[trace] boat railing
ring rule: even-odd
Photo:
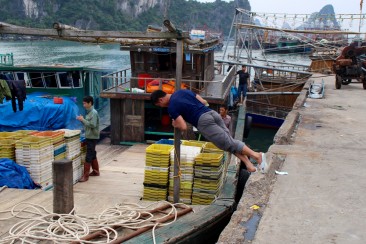
[[[250,113],[263,115],[282,119],[285,119],[288,114],[292,109],[293,108],[289,107],[265,103],[252,100],[247,100],[246,105],[246,109],[247,113]]]
[[[269,82],[275,82],[277,81],[282,83],[287,82],[303,81],[310,77],[312,75],[304,73],[301,73],[302,70],[298,70],[301,72],[299,72],[295,70],[291,70],[289,69],[286,71],[274,69],[254,68],[255,72],[254,81],[259,80]],[[299,69],[302,67],[298,67]],[[285,69],[287,68],[283,68],[281,69]]]
[[[149,94],[151,91],[151,81],[155,81],[154,86],[162,90],[164,85],[171,85],[173,91],[174,89],[176,79],[172,78],[144,76],[135,77],[129,76],[129,69],[125,69],[102,76],[102,92],[110,94],[113,93],[130,93]],[[235,69],[230,70],[224,77],[220,76],[220,80],[211,80],[181,79],[182,88],[189,89],[198,94],[204,97],[212,97],[220,99],[224,99],[228,96],[231,87],[235,81]]]
[[[13,53],[8,53],[4,54],[0,54],[0,65],[5,66],[13,66],[14,62],[13,61]]]

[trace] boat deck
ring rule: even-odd
[[[116,145],[110,145],[109,143],[103,142],[97,145],[98,160],[100,164],[101,177],[90,177],[88,182],[82,183],[78,183],[74,185],[74,206],[77,214],[90,214],[99,213],[108,208],[113,207],[119,203],[133,203],[145,206],[153,202],[142,201],[145,158],[145,150],[148,144],[137,144],[131,147]],[[49,211],[53,212],[53,194],[52,190],[47,191],[37,190],[11,189],[5,187],[0,193],[0,212],[9,210],[16,205],[22,202],[37,204],[41,205]],[[13,218],[8,220],[0,221],[0,240],[6,236],[10,228],[15,224],[23,220],[18,218]],[[193,206],[194,210],[197,211],[207,206]],[[0,219],[11,216],[8,214],[0,214]]]

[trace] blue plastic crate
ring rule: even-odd
[[[154,144],[161,144],[174,145],[174,140],[170,139],[161,139]]]
[[[66,145],[63,146],[55,150],[54,151],[54,156],[56,156],[64,152],[66,152]]]

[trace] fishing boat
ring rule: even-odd
[[[216,47],[219,43],[217,39],[195,41],[186,38],[177,38],[180,34],[169,25],[167,29],[173,29],[173,34],[161,33],[162,38],[157,38],[157,34],[150,34],[154,39],[127,39],[121,40],[121,50],[126,50],[130,52],[131,68],[109,73],[101,77],[99,87],[103,88],[99,97],[110,100],[111,135],[111,142],[116,145],[127,144],[134,144],[165,137],[170,138],[175,134],[170,122],[166,123],[167,113],[166,109],[153,106],[150,101],[150,91],[161,88],[171,92],[175,91],[175,86],[181,84],[183,89],[189,89],[200,95],[209,102],[212,109],[218,109],[220,105],[226,103],[232,86],[235,81],[235,68],[226,73],[215,74],[214,53]],[[199,211],[195,213],[189,213],[172,224],[155,230],[156,241],[167,243],[201,242],[214,241],[219,235],[219,231],[229,220],[243,191],[244,183],[243,172],[236,158],[226,154],[224,164],[223,179],[220,194],[208,205],[201,205]],[[11,67],[9,73],[11,75],[28,80],[29,89],[51,89],[44,77],[55,76],[53,84],[60,85],[61,74],[71,71],[67,69],[63,70],[42,67],[34,71],[34,67],[28,69]],[[243,140],[245,112],[243,107],[239,112],[236,127],[236,139]],[[150,232],[138,236],[130,240],[129,243],[142,243],[151,242],[152,238]],[[31,79],[40,77],[40,85]],[[81,77],[87,77],[82,74],[87,70],[80,69]],[[32,76],[29,72],[38,72],[37,76]]]
[[[263,47],[265,53],[282,53],[280,54],[289,53],[310,53],[312,50],[312,46],[305,43],[297,39],[291,39],[287,37],[282,37],[278,39],[276,43],[271,44],[267,44],[267,45]]]
[[[222,51],[224,45],[223,42],[224,40],[222,32],[216,32],[209,30],[206,27],[205,30],[201,29],[193,29],[191,30],[189,35],[192,40],[198,40],[196,39],[206,40],[215,39],[219,40],[219,42],[215,47],[215,51]]]
[[[102,130],[109,126],[109,100],[100,97],[100,93],[103,88],[102,85],[102,76],[110,72],[112,70],[93,67],[71,66],[67,66],[59,64],[53,65],[13,65],[12,55],[8,54],[7,56],[8,63],[0,65],[0,75],[7,80],[24,80],[26,85],[26,90],[27,94],[37,93],[37,96],[43,96],[44,98],[49,100],[55,97],[71,98],[78,109],[77,113],[83,114],[85,110],[82,105],[82,101],[83,97],[88,95],[94,97],[94,108],[100,113],[102,118],[101,123],[100,130]],[[13,125],[12,124],[13,130],[25,129],[19,124],[19,126]],[[26,104],[24,105],[35,106],[35,99],[32,103],[25,100]],[[61,129],[59,128],[45,128],[43,130],[52,129]],[[9,128],[7,125],[3,124],[4,128]],[[37,129],[42,130],[42,127]],[[44,101],[40,103],[45,103]]]

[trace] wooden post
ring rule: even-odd
[[[174,132],[174,145],[175,149],[174,162],[174,203],[179,203],[180,187],[180,176],[178,175],[179,171],[180,163],[180,148],[181,136],[181,132],[179,129],[175,129]],[[175,91],[176,91],[180,90],[181,86],[182,73],[183,59],[183,40],[181,39],[177,39],[176,58],[176,76]]]
[[[73,186],[73,171],[72,160],[62,159],[60,160],[55,160],[52,165],[53,169],[53,212],[60,214],[67,214],[72,211],[74,207]]]

